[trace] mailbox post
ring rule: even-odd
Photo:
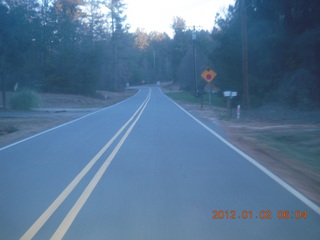
[[[232,118],[231,103],[232,98],[237,96],[237,92],[229,91],[224,91],[224,97],[227,97],[227,111],[229,111],[230,118],[231,116]]]

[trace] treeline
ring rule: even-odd
[[[142,29],[138,29],[133,33],[129,32],[130,26],[126,21],[126,6],[122,0],[41,0],[1,0],[0,5],[0,77],[2,91],[11,90],[17,85],[48,92],[78,93],[92,96],[97,88],[121,92],[127,83],[132,85],[154,83],[158,81],[172,81],[183,88],[193,91],[196,87],[194,76],[194,64],[196,64],[197,89],[201,90],[206,84],[200,77],[201,72],[209,66],[219,73],[212,83],[222,91],[227,90],[239,91],[239,103],[243,92],[242,69],[242,20],[239,0],[224,13],[216,16],[216,27],[210,32],[188,27],[184,19],[175,16],[171,25],[175,36],[171,38],[165,33],[153,32],[147,33]],[[320,67],[320,25],[319,5],[316,0],[244,0],[245,4],[248,45],[248,71],[250,106],[257,106],[272,101],[280,102],[295,107],[320,107]]]
[[[172,79],[170,47],[171,41],[167,34],[155,32],[148,34],[139,29],[134,33],[130,33],[125,14],[126,5],[120,0],[101,1],[97,0],[44,0],[40,2],[36,0],[6,0],[0,2],[0,77],[2,90],[12,90],[15,86],[32,88],[39,91],[89,94],[94,94],[96,89],[106,89],[114,91],[120,91],[125,87],[126,83],[137,84],[154,82],[161,79]]]
[[[320,17],[319,13],[320,7],[318,0],[245,0],[245,6],[247,22],[249,93],[251,106],[256,106],[273,101],[295,107],[320,107]],[[218,42],[219,46],[212,51],[211,58],[219,75],[217,77],[217,84],[223,89],[233,89],[242,92],[242,65],[241,8],[237,0],[235,6],[230,6],[226,16],[217,15],[216,20],[217,26],[210,35]]]

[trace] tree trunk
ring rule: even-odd
[[[2,96],[3,109],[6,109],[6,94],[5,83],[5,79],[4,72],[5,74],[4,63],[4,55],[2,55],[0,59],[0,75]]]

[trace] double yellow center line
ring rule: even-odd
[[[120,135],[128,126],[128,128],[121,139],[108,157],[103,164],[96,173],[92,179],[74,205],[59,226],[51,238],[51,240],[55,240],[62,239],[70,227],[72,223],[76,217],[98,183],[107,169],[111,162],[114,158],[131,132],[135,125],[137,123],[145,109],[150,99],[151,93],[150,88],[147,97],[137,110],[132,116],[119,130],[99,152],[90,161],[82,170],[63,191],[56,199],[47,209],[34,223],[24,234],[19,240],[31,240],[43,226],[46,222],[74,189],[82,179],[89,171],[92,167],[101,157],[112,144]]]

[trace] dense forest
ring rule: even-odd
[[[315,0],[245,0],[248,49],[248,70],[250,105],[257,106],[271,101],[299,108],[314,108],[320,106],[320,27],[319,2]],[[212,32],[211,37],[218,42],[219,46],[213,50],[210,56],[220,74],[217,78],[222,89],[231,88],[242,92],[242,59],[241,8],[238,0],[234,6],[230,6],[226,17],[217,16],[216,20],[217,26]]]
[[[132,30],[126,20],[126,6],[122,0],[5,0],[0,2],[0,76],[2,92],[14,90],[14,86],[25,87],[44,92],[58,92],[94,95],[97,89],[104,89],[114,91],[122,91],[127,83],[131,85],[150,84],[159,81],[171,81],[182,88],[192,91],[195,89],[193,67],[196,62],[196,71],[200,89],[205,87],[205,82],[200,79],[200,73],[208,67],[213,68],[218,74],[212,83],[222,92],[226,90],[238,91],[240,103],[243,90],[243,28],[245,23],[247,42],[247,60],[249,103],[253,107],[274,101],[293,107],[312,108],[320,107],[320,24],[319,5],[316,0],[238,0],[225,12],[216,15],[215,26],[211,32],[196,28],[189,28],[182,17],[174,17],[171,26],[174,32],[174,37],[170,38],[167,33],[152,32],[148,33],[141,29]],[[192,36],[196,33],[196,41]]]

